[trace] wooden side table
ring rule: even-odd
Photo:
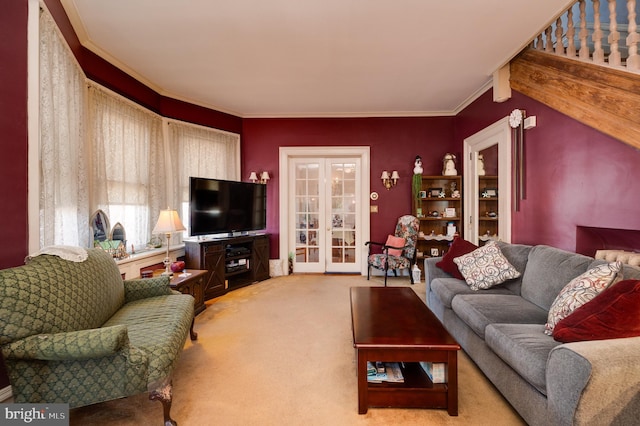
[[[204,288],[207,278],[208,270],[186,269],[181,273],[174,273],[170,280],[170,285],[172,289],[177,290],[184,294],[189,294],[193,296],[195,300],[194,306],[195,314],[196,316],[206,308],[204,297]],[[164,269],[154,270],[154,276],[161,275]]]

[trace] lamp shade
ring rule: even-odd
[[[252,171],[250,174],[249,180],[253,181],[251,182],[256,182],[258,179],[257,175],[255,171]]]
[[[399,179],[399,175],[397,170],[394,170],[391,175],[391,179],[399,180],[397,179]]]
[[[261,174],[261,180],[266,183],[270,178],[269,173],[267,171],[263,171]]]
[[[171,233],[186,230],[179,217],[177,211],[168,209],[166,210],[161,210],[158,220],[152,232],[153,234],[162,233]]]
[[[384,170],[381,175],[381,179],[389,179],[389,175],[388,171]]]

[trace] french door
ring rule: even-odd
[[[362,164],[360,157],[291,157],[289,161],[289,200],[293,201],[289,206],[289,217],[288,226],[290,246],[294,247],[294,271],[322,273],[326,272],[349,273],[360,273],[362,268],[361,247],[364,243],[361,230],[362,226]]]

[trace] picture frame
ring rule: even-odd
[[[90,247],[95,245],[95,242],[100,242],[108,240],[111,228],[109,218],[103,210],[99,209],[100,210],[95,211],[91,217],[89,222],[90,226],[92,240],[90,246]]]
[[[437,248],[431,248],[430,251],[431,256],[434,257],[438,257],[439,255],[439,249]]]
[[[428,196],[436,198],[441,197],[441,195],[443,192],[443,188],[429,188],[428,192]]]
[[[111,230],[109,238],[110,240],[121,241],[126,245],[127,238],[126,237],[126,232],[123,226],[120,222],[117,222],[113,227]]]
[[[480,193],[481,198],[497,198],[498,196],[498,189],[496,188],[485,188],[481,190],[481,195]]]
[[[427,198],[427,191],[419,191],[419,198]]]

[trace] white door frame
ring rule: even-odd
[[[507,116],[484,129],[465,139],[463,145],[463,154],[465,163],[464,186],[464,210],[466,218],[464,227],[466,240],[478,245],[478,218],[479,218],[477,161],[479,152],[494,145],[498,144],[498,192],[499,196],[498,213],[498,235],[501,241],[511,242],[511,213],[512,191],[512,143],[511,130]]]
[[[279,147],[279,248],[279,258],[284,260],[288,259],[289,253],[295,252],[295,235],[289,232],[289,225],[295,219],[289,217],[290,204],[294,199],[294,194],[289,194],[289,181],[294,177],[289,175],[289,159],[296,157],[314,157],[321,158],[344,157],[359,157],[361,164],[361,192],[359,201],[360,205],[361,241],[370,241],[370,233],[369,195],[370,191],[370,146],[365,146],[317,146],[312,147]],[[356,247],[356,252],[362,259],[366,259],[367,253],[367,248],[363,243],[360,247]],[[360,275],[366,275],[367,261],[362,261]]]

